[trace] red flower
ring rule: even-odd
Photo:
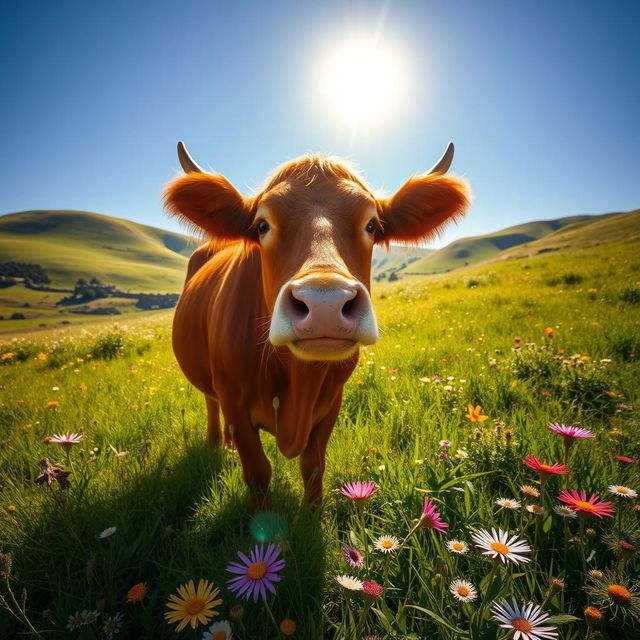
[[[566,464],[557,463],[549,464],[539,461],[534,455],[529,455],[523,460],[524,464],[537,471],[545,479],[552,475],[565,475],[569,473],[569,469]]]
[[[587,500],[585,491],[579,492],[575,490],[569,491],[564,490],[560,492],[559,500],[567,504],[576,511],[589,515],[594,515],[601,518],[603,516],[611,517],[615,512],[609,501],[601,501],[598,494],[594,494]]]
[[[362,589],[363,593],[374,598],[378,598],[382,596],[384,592],[384,588],[379,584],[375,582],[371,581],[364,581]]]
[[[629,457],[615,455],[615,459],[621,462],[629,464],[635,464],[636,460]]]

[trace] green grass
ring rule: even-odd
[[[172,357],[168,311],[134,319],[5,340],[0,352],[13,354],[1,360],[0,550],[14,559],[9,584],[19,601],[24,588],[26,614],[30,624],[46,638],[104,638],[97,624],[69,634],[65,629],[68,617],[81,609],[98,609],[102,616],[123,612],[125,638],[171,638],[177,635],[162,619],[168,597],[185,581],[206,578],[221,588],[223,619],[237,601],[226,587],[226,564],[274,529],[285,543],[286,568],[269,606],[276,623],[289,616],[298,624],[297,638],[422,638],[490,640],[506,637],[489,615],[489,601],[504,597],[541,604],[551,616],[571,615],[559,629],[563,640],[587,637],[583,608],[599,600],[585,591],[593,582],[589,569],[611,570],[624,585],[639,574],[638,554],[622,558],[618,540],[640,544],[635,501],[610,497],[606,488],[614,482],[640,490],[638,467],[615,461],[614,454],[640,458],[637,412],[639,400],[640,307],[635,294],[640,286],[640,242],[636,240],[604,246],[578,248],[431,277],[411,277],[374,287],[372,295],[383,333],[379,344],[362,350],[360,363],[345,388],[343,407],[328,447],[324,510],[312,514],[300,505],[302,490],[297,464],[279,456],[269,435],[263,439],[273,467],[273,515],[252,520],[237,453],[230,450],[212,451],[204,445],[206,417],[202,395],[187,383]],[[500,496],[524,501],[520,484],[537,485],[537,474],[521,463],[529,453],[551,462],[563,460],[562,440],[545,427],[550,420],[592,429],[597,437],[574,445],[569,462],[570,476],[548,480],[545,499],[547,514],[538,521],[523,509],[509,513],[494,504]],[[532,548],[530,564],[499,568],[490,582],[491,562],[472,545],[468,555],[451,555],[443,545],[451,536],[471,543],[470,530],[500,526],[527,540]],[[350,569],[341,553],[349,542],[364,551],[382,533],[404,538],[419,518],[425,494],[434,501],[449,527],[447,536],[419,529],[396,555],[386,556],[371,550],[365,570]],[[614,501],[617,517],[588,520],[594,533],[579,539],[578,521],[562,519],[551,512],[560,488],[583,489]],[[262,605],[244,602],[244,619],[234,630],[239,638],[279,637]],[[604,637],[633,638],[638,634],[638,612],[605,606]],[[334,578],[343,573],[374,579],[385,587],[384,597],[368,608],[360,593],[349,596]],[[45,455],[71,470],[71,486],[65,493],[34,484]],[[360,519],[353,504],[334,490],[351,480],[373,480],[380,486]],[[458,577],[470,580],[481,593],[476,603],[461,605],[448,592],[450,581]],[[42,439],[65,430],[84,434],[67,462],[64,451]],[[0,637],[15,637],[27,627],[7,614],[0,617]],[[127,589],[143,580],[150,588],[142,604],[125,604]],[[473,424],[466,418],[467,404],[480,405],[488,421]],[[566,588],[551,595],[550,579],[563,578]],[[111,525],[118,530],[104,541],[97,535]],[[451,440],[450,450],[438,446],[441,439]],[[458,449],[469,454],[465,461],[454,456]],[[201,637],[187,628],[180,637]]]
[[[20,212],[0,217],[0,262],[12,261],[38,263],[44,268],[52,281],[52,286],[72,287],[80,276],[89,279],[94,277],[117,286],[124,290],[149,293],[175,293],[181,291],[188,257],[195,246],[191,237],[120,219],[89,212],[58,210]]]
[[[446,246],[431,253],[405,268],[405,272],[413,274],[431,274],[449,271],[488,260],[506,253],[510,248],[519,246],[556,233],[565,226],[582,225],[588,225],[611,216],[613,214],[604,214],[596,216],[587,215],[566,217],[557,219],[536,221],[511,227],[489,234],[457,240]]]

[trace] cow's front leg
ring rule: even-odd
[[[300,467],[305,489],[305,499],[312,508],[317,508],[321,505],[323,489],[323,478],[325,466],[326,447],[337,418],[341,404],[341,393],[328,415],[313,428],[306,447],[300,457]]]
[[[271,477],[271,465],[263,449],[258,429],[253,426],[247,419],[247,421],[230,423],[230,430],[242,463],[244,479],[248,486],[251,496],[253,512],[269,508],[269,485]]]

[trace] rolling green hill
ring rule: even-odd
[[[502,252],[485,262],[494,262],[532,257],[538,254],[559,250],[570,247],[585,247],[636,239],[640,237],[640,209],[625,213],[611,214],[603,218],[599,217],[595,220],[591,219],[568,225],[533,242],[523,244]]]
[[[51,278],[51,286],[72,287],[79,278],[97,278],[125,290],[155,293],[179,292],[182,287],[188,257],[195,247],[195,240],[185,235],[91,212],[60,210],[41,210],[16,213],[0,216],[0,262],[27,262],[40,264]]]
[[[598,216],[584,215],[573,216],[550,220],[535,221],[510,227],[490,234],[457,240],[446,246],[427,255],[418,261],[403,269],[403,273],[422,274],[430,274],[443,272],[489,260],[498,254],[512,247],[535,241],[568,226],[586,224],[617,214],[603,214]]]
[[[380,246],[375,246],[373,251],[372,262],[372,276],[376,277],[383,274],[387,275],[393,271],[398,271],[410,265],[431,253],[433,250],[417,247],[392,245],[387,249]]]

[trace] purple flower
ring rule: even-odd
[[[51,488],[56,480],[57,481],[61,489],[68,489],[70,484],[67,478],[72,473],[69,471],[64,471],[60,465],[54,465],[52,466],[48,458],[44,458],[39,462],[44,472],[36,478],[36,484],[42,484],[46,482]]]
[[[346,544],[343,549],[344,554],[347,561],[351,567],[356,568],[362,568],[363,564],[363,557],[361,553],[356,549]]]
[[[253,596],[253,601],[257,602],[259,594],[263,601],[267,598],[265,587],[274,594],[276,593],[273,583],[282,580],[277,572],[283,569],[286,561],[278,558],[280,554],[280,548],[270,543],[265,552],[264,545],[256,545],[248,557],[239,550],[238,555],[243,563],[232,562],[226,567],[227,571],[239,575],[227,581],[230,590],[238,596],[248,600]]]

